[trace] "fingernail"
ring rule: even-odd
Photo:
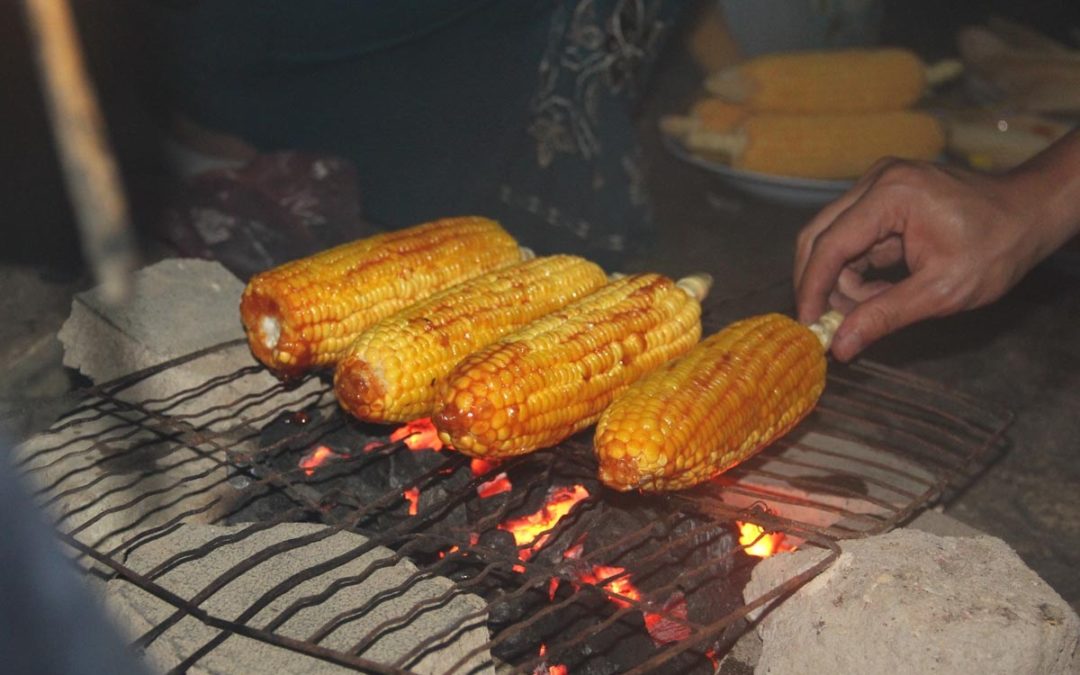
[[[845,361],[853,357],[862,349],[863,345],[860,333],[856,329],[838,337],[834,343],[833,348],[834,355],[839,359]]]

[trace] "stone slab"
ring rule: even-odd
[[[448,579],[417,574],[417,568],[406,559],[395,559],[392,550],[375,546],[340,565],[273,598],[248,624],[262,628],[297,599],[333,590],[325,598],[299,611],[277,629],[281,635],[304,640],[337,615],[361,608],[368,610],[335,628],[319,645],[345,651],[375,628],[377,639],[359,654],[362,658],[424,674],[444,674],[461,661],[459,672],[483,675],[494,672],[488,652],[482,648],[489,640],[484,601],[459,590]],[[201,607],[215,617],[232,620],[242,613],[259,597],[289,577],[363,545],[367,540],[359,534],[341,531],[319,541],[276,554],[205,600]],[[292,674],[318,675],[354,671],[261,641],[233,634],[200,658],[187,672],[195,674]],[[154,581],[184,598],[191,598],[219,575],[274,545],[308,535],[327,532],[322,525],[281,523],[235,542],[218,545],[206,556],[174,566]],[[112,613],[133,639],[158,625],[174,613],[174,607],[119,578],[110,582],[105,597]],[[145,574],[172,557],[192,550],[214,538],[239,532],[241,528],[186,525],[133,551],[126,562],[134,571]],[[150,644],[145,654],[151,667],[160,672],[173,668],[219,634],[219,630],[187,616]],[[420,646],[419,658],[409,659],[405,655]],[[340,583],[349,579],[363,579],[363,583]],[[425,612],[413,612],[418,605],[425,605]],[[434,636],[448,634],[452,638],[436,640]]]
[[[842,553],[832,565],[766,614],[757,628],[764,644],[756,672],[778,675],[812,672],[843,673],[947,673],[956,675],[1038,673],[1045,675],[1076,674],[1080,668],[1080,619],[1063,599],[1019,559],[1007,543],[992,537],[942,537],[909,528],[882,535],[841,543]],[[808,548],[770,558],[757,565],[743,595],[749,600],[755,598],[822,558],[824,550]]]
[[[238,312],[244,284],[217,262],[194,259],[166,259],[138,271],[134,276],[131,300],[119,306],[106,302],[98,288],[74,296],[71,314],[58,333],[64,348],[64,364],[78,370],[99,385],[245,336]],[[245,343],[222,349],[138,381],[114,393],[117,398],[141,404],[151,400],[155,412],[184,419],[192,425],[209,424],[217,431],[239,422],[261,418],[270,408],[287,400],[303,400],[322,386],[314,377],[298,386],[286,388],[256,362]],[[275,392],[269,405],[261,405],[256,399],[271,391]],[[205,385],[216,378],[224,378],[210,388]],[[232,408],[227,415],[221,414],[220,407]]]

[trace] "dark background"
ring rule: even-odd
[[[3,85],[3,102],[0,106],[0,210],[4,219],[4,241],[0,249],[0,261],[41,265],[76,273],[82,262],[69,207],[54,151],[19,1],[0,2],[0,81]],[[159,133],[170,103],[165,99],[159,47],[147,40],[136,19],[137,3],[127,0],[73,3],[86,59],[104,111],[113,148],[119,158],[136,226],[144,233],[156,217],[172,185],[158,151]],[[958,27],[980,22],[995,14],[1032,26],[1068,44],[1076,44],[1078,35],[1070,33],[1080,27],[1080,3],[1059,0],[997,1],[890,0],[885,3],[882,43],[911,47],[930,60],[954,54],[953,38]],[[675,39],[666,48],[677,51],[682,47]]]

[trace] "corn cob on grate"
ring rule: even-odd
[[[620,278],[579,301],[545,317],[475,353],[460,362],[440,388],[434,421],[442,440],[469,456],[504,457],[522,454],[555,444],[593,423],[613,398],[635,380],[673,357],[690,349],[700,338],[700,304],[668,278],[655,274],[641,274]]]
[[[335,391],[342,406],[357,418],[373,422],[403,422],[432,415],[437,385],[461,359],[504,335],[580,298],[604,284],[607,278],[600,266],[579,257],[557,255],[513,265],[458,284],[385,319],[364,331],[346,351],[334,372]]]
[[[777,313],[740,320],[706,339],[686,355],[645,377],[617,398],[601,417],[596,430],[594,447],[599,461],[600,481],[618,490],[675,490],[691,487],[738,464],[789,431],[812,410],[824,388],[826,367],[825,348],[839,321],[829,315],[813,330]]]
[[[363,329],[382,318],[447,286],[520,260],[522,255],[514,239],[493,220],[477,217],[443,219],[345,244],[258,274],[250,280],[241,299],[241,316],[254,356],[281,377],[295,377],[312,368],[334,364],[341,353]]]

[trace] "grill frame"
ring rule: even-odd
[[[142,382],[245,344],[236,339],[77,393],[78,403],[43,435],[45,444],[19,453],[16,467],[37,483],[36,496],[57,521],[58,535],[89,573],[122,578],[174,608],[173,622],[187,616],[220,630],[219,638],[181,659],[176,672],[192,666],[230,635],[237,634],[329,662],[370,672],[405,673],[428,646],[419,644],[397,663],[379,663],[362,657],[362,644],[346,652],[322,646],[318,635],[305,640],[246,623],[262,606],[233,619],[215,615],[199,605],[225,584],[224,578],[212,579],[201,592],[185,598],[124,563],[136,549],[193,519],[214,521],[228,515],[217,501],[173,508],[162,521],[151,526],[132,525],[112,537],[92,539],[88,533],[111,518],[142,507],[139,499],[107,506],[75,526],[73,522],[99,499],[82,499],[104,482],[99,476],[75,487],[80,471],[66,471],[61,479],[41,481],[39,476],[91,447],[102,453],[90,466],[113,477],[136,475],[135,483],[156,478],[150,470],[132,472],[128,460],[141,467],[137,454],[153,455],[155,462],[183,450],[206,474],[180,478],[203,492],[207,472],[222,473],[211,488],[244,479],[247,493],[267,492],[287,496],[302,515],[317,514],[328,529],[352,531],[369,514],[401,501],[397,488],[386,493],[384,502],[356,504],[342,516],[326,506],[326,497],[300,469],[274,470],[259,459],[266,454],[298,455],[289,445],[310,436],[309,448],[327,434],[349,424],[337,407],[328,382],[310,376],[299,388],[279,384],[200,408],[197,400],[262,372],[261,367],[246,365],[160,398],[127,400]],[[864,361],[851,365],[830,364],[829,382],[817,410],[791,435],[711,484],[663,498],[679,512],[722,522],[746,519],[830,551],[819,563],[708,624],[689,625],[690,637],[660,650],[631,672],[650,672],[690,649],[703,651],[738,628],[748,614],[792,591],[828,567],[839,553],[837,541],[890,531],[933,503],[952,499],[1005,450],[1005,433],[1012,421],[1012,413],[892,368]],[[772,491],[753,484],[756,478],[776,479],[776,466],[838,474],[832,459],[852,460],[841,450],[815,447],[798,440],[808,430],[836,440],[875,448],[881,454],[918,460],[915,474],[874,459],[857,459],[846,477],[900,495],[896,502],[874,498],[844,485],[829,487],[830,496],[845,499],[861,508],[843,509],[833,501]],[[434,515],[422,512],[397,532],[371,533],[365,546],[387,546],[397,559],[410,558],[410,546],[459,546],[456,555],[480,559],[485,574],[510,575],[516,565],[524,568],[512,593],[526,593],[558,577],[570,582],[573,568],[508,558],[466,539],[440,541],[426,529]],[[587,441],[578,436],[535,456],[510,460],[500,468],[510,469],[522,462],[541,462],[540,482],[589,474]],[[660,597],[628,598],[602,586],[582,586],[550,607],[554,613],[595,592],[624,603],[598,621],[596,632],[639,611],[665,615]],[[297,409],[316,410],[323,420],[272,446],[260,447],[256,442],[265,425],[280,415]],[[402,442],[384,442],[378,449],[327,467],[325,475],[359,469],[408,450]],[[450,470],[460,471],[466,459],[446,452],[441,466],[425,473],[416,483],[422,494]],[[590,503],[608,499],[602,490],[580,504],[549,533],[554,541],[589,513]],[[787,506],[843,516],[827,525],[776,514]],[[105,429],[52,445],[46,441],[104,421]],[[515,624],[484,646],[491,649],[529,627]],[[136,639],[136,646],[147,648],[169,627],[162,625]],[[514,515],[525,505],[509,498],[494,520]],[[541,655],[514,665],[521,672],[531,672],[545,661]],[[553,654],[589,636],[578,634],[550,647]],[[421,570],[436,575],[450,565],[439,561]],[[454,493],[474,495],[479,476]],[[157,485],[157,497],[189,485]],[[253,558],[231,572],[243,575],[259,562]],[[608,563],[607,551],[591,552],[597,562]],[[802,451],[803,458],[784,458],[785,450]],[[470,583],[459,582],[460,593],[470,593]],[[725,499],[740,493],[740,507]],[[280,522],[292,522],[293,514],[282,513]],[[669,621],[689,623],[668,613]],[[109,471],[112,464],[124,465],[123,470]],[[867,440],[874,429],[881,438]]]

